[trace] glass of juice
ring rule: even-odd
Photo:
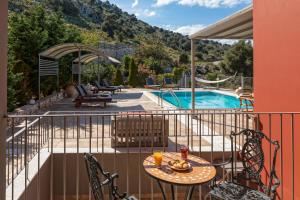
[[[184,160],[187,160],[189,150],[188,149],[186,146],[182,146],[180,149],[181,154],[181,158]]]
[[[155,163],[156,166],[160,167],[162,163],[162,156],[163,158],[162,153],[161,151],[154,151],[153,154],[154,159]]]

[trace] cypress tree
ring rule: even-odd
[[[136,87],[137,85],[137,80],[138,68],[133,58],[131,58],[129,68],[129,76],[128,81],[129,85],[133,86],[131,87]]]
[[[123,79],[122,74],[120,69],[117,69],[114,82],[114,85],[123,85],[124,83],[123,84]]]

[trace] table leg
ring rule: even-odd
[[[174,185],[171,184],[171,190],[172,196],[172,200],[175,200],[175,196]]]
[[[157,182],[161,191],[163,196],[163,200],[166,200],[166,196],[161,184],[159,180],[157,180]]]
[[[188,188],[188,191],[186,195],[186,200],[191,200],[192,198],[193,193],[194,189],[194,186],[192,186]]]

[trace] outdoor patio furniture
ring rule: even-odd
[[[99,83],[98,81],[94,81],[94,85],[96,86],[96,92],[103,91],[107,91],[112,92],[112,95],[113,93],[114,95],[115,91],[119,90],[117,88],[109,87],[104,86]]]
[[[161,199],[166,200],[166,194],[163,188],[161,182],[170,185],[171,191],[172,199],[175,199],[175,186],[187,187],[186,196],[185,200],[191,200],[192,198],[195,187],[202,185],[212,180],[216,175],[216,170],[214,166],[213,166],[207,161],[197,156],[192,155],[188,155],[188,161],[190,165],[190,169],[183,171],[179,171],[170,169],[169,161],[180,160],[182,159],[180,153],[170,152],[162,152],[162,165],[158,168],[155,164],[154,155],[149,156],[144,160],[143,165],[145,171],[151,178],[155,179],[161,191],[163,198]]]
[[[170,78],[164,78],[163,81],[163,87],[166,88],[171,88],[175,89],[175,88],[179,90],[179,85],[178,84],[174,84],[173,80]]]
[[[151,89],[160,89],[161,87],[161,85],[155,84],[155,83],[152,77],[148,77],[147,79],[146,77],[146,85],[144,85],[144,88]]]
[[[75,87],[78,93],[78,95],[74,101],[75,101],[75,107],[79,107],[83,104],[81,103],[95,103],[93,102],[99,103],[103,103],[105,108],[108,102],[112,102],[112,98],[111,96],[106,94],[98,95],[88,95],[86,91],[83,88],[83,86],[77,86]]]
[[[230,136],[231,138],[231,159],[228,161],[214,166],[224,166],[229,163],[231,163],[231,171],[230,180],[222,181],[218,183],[214,180],[211,186],[212,189],[207,197],[211,197],[215,199],[229,200],[233,199],[250,200],[271,200],[275,199],[276,194],[276,190],[279,186],[280,182],[276,174],[276,170],[275,169],[277,153],[280,147],[278,142],[271,139],[261,132],[253,130],[246,129],[238,133],[232,132]],[[262,145],[262,141],[264,138],[269,150],[273,149],[273,152],[270,152],[273,157],[270,164],[271,164],[270,169],[268,180],[266,184],[261,180],[261,174],[264,169],[265,160]],[[243,136],[246,140],[244,144],[240,153],[240,159],[243,165],[243,169],[240,173],[236,173],[234,164],[234,160],[236,149],[233,144],[233,141],[237,141],[238,138],[243,138]],[[244,185],[247,181],[251,185],[255,185],[254,189],[249,186]]]
[[[104,194],[103,191],[104,187],[108,187],[108,191],[109,199],[113,199],[115,200],[119,199],[126,200],[137,200],[137,198],[133,196],[129,196],[128,197],[126,193],[119,193],[118,188],[115,183],[116,183],[116,179],[120,176],[116,173],[112,174],[104,171],[101,166],[97,159],[91,154],[85,152],[84,156],[87,172],[90,186],[95,200],[102,200],[106,199]]]
[[[108,83],[107,80],[103,79],[102,82],[102,86],[109,88],[114,88],[121,92],[121,91],[123,87],[121,86],[113,86]]]
[[[129,115],[127,114],[123,116],[119,116],[112,120],[111,126],[112,130],[111,145],[113,147],[140,147],[138,146],[145,147],[159,147],[168,146],[169,126],[169,120],[164,118],[163,116],[158,116],[144,115],[141,119],[139,115]]]

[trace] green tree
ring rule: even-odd
[[[128,81],[129,85],[133,86],[131,87],[136,87],[138,83],[137,77],[138,73],[138,68],[136,64],[134,59],[132,58],[130,61],[129,74]]]
[[[118,85],[116,86],[120,85],[123,85],[124,84],[123,79],[122,73],[120,69],[117,69],[116,72],[114,81],[114,85]]]
[[[151,70],[157,75],[163,73],[163,70],[159,61],[158,61],[152,57],[149,57],[151,58],[145,60],[145,63],[149,68]]]
[[[130,57],[126,55],[126,56],[123,57],[123,62],[122,66],[124,71],[124,76],[126,76],[126,78],[129,74],[129,69],[131,58]]]
[[[179,81],[182,76],[182,75],[185,70],[183,67],[174,67],[173,69],[173,73],[174,81],[177,82]]]
[[[18,92],[16,88],[17,88],[18,84],[22,79],[22,74],[20,73],[14,73],[12,70],[11,66],[8,67],[7,82],[7,108],[9,112],[13,111],[14,109],[18,104],[18,102],[16,96]]]
[[[233,45],[229,50],[225,52],[224,59],[221,63],[221,67],[224,69],[225,73],[232,74],[236,72],[243,74],[243,76],[253,76],[253,48],[250,42],[243,41],[239,41],[239,42]]]
[[[9,49],[10,53],[9,56],[11,60],[12,70],[15,73],[19,73],[23,74],[23,78],[18,86],[19,88],[21,85],[21,89],[16,95],[18,99],[16,100],[22,104],[23,104],[32,97],[32,95],[38,96],[38,57],[39,53],[52,46],[63,43],[72,42],[80,42],[81,40],[80,32],[72,25],[67,25],[62,18],[61,14],[47,11],[43,6],[38,4],[29,7],[22,12],[11,12],[9,16]],[[60,60],[60,78],[62,82],[65,82],[72,77],[69,65],[74,58],[69,56]],[[52,77],[44,77],[41,87],[43,91],[47,91],[43,94],[47,95],[56,89],[56,79]],[[65,77],[68,77],[66,81]]]
[[[189,57],[186,53],[182,53],[181,55],[180,53],[179,59],[179,63],[182,64],[188,64],[189,62]]]

